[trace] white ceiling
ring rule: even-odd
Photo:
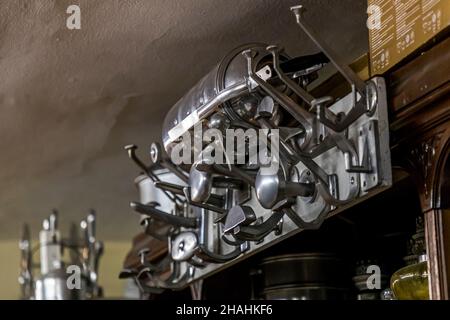
[[[95,0],[1,0],[0,5],[0,162],[0,239],[17,239],[22,222],[30,222],[35,236],[42,221],[54,207],[60,210],[61,224],[80,220],[89,208],[95,208],[99,216],[99,234],[104,240],[128,240],[139,231],[136,217],[128,207],[129,201],[138,199],[132,181],[139,171],[127,158],[122,146],[131,143],[139,144],[141,155],[146,155],[151,141],[160,140],[161,121],[168,109],[229,50],[243,43],[258,41],[281,44],[293,55],[315,52],[314,48],[297,27],[289,8],[300,0]],[[365,26],[366,0],[301,0],[308,9],[305,17],[335,49],[350,61],[367,49],[367,32]],[[82,30],[67,30],[66,25],[66,8],[71,4],[80,4]]]

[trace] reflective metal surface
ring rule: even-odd
[[[132,208],[141,213],[148,213],[144,217],[146,231],[158,236],[169,244],[168,258],[171,262],[170,270],[163,273],[153,268],[143,272],[148,279],[145,285],[148,290],[182,288],[236,263],[302,230],[317,229],[327,217],[346,209],[392,185],[386,91],[384,79],[377,76],[364,83],[320,39],[313,39],[322,52],[314,55],[291,58],[279,47],[259,44],[246,45],[232,51],[208,74],[182,98],[176,103],[166,116],[162,136],[166,157],[152,146],[151,158],[154,164],[147,166],[135,156],[135,147],[127,147],[130,157],[146,174],[139,182],[142,204],[132,203]],[[314,97],[307,86],[318,77],[317,72],[329,60],[350,83],[349,94],[337,97],[325,96]],[[169,165],[173,147],[193,145],[198,157],[187,163]],[[161,164],[183,181],[171,182],[154,167]],[[229,131],[240,132],[243,139],[239,141],[234,154],[229,155],[227,147],[239,135],[229,136]],[[197,127],[213,129],[218,138],[212,140],[198,134]],[[310,37],[314,36],[299,14],[299,8],[294,8],[295,19]],[[266,134],[266,141],[260,144],[250,136],[251,129]],[[270,160],[266,163],[250,156],[255,151],[264,152]],[[168,201],[158,209],[159,196],[154,189],[160,189]],[[299,288],[283,288],[277,290],[295,290],[297,299],[304,297]],[[149,229],[150,225],[158,226],[158,222],[164,224],[159,228]],[[215,161],[222,153],[224,162]],[[309,287],[310,292],[325,293]]]
[[[58,212],[54,209],[50,216],[43,221],[43,228],[39,234],[39,247],[36,248],[40,254],[39,265],[34,265],[32,257],[37,250],[31,248],[29,228],[25,226],[19,248],[22,254],[19,282],[22,288],[22,299],[37,300],[57,300],[90,299],[98,298],[103,296],[102,288],[98,283],[99,262],[104,250],[103,243],[96,238],[96,214],[92,209],[84,220],[80,222],[80,230],[74,223],[70,229],[70,235],[67,239],[63,239],[58,229]],[[63,255],[64,250],[70,251],[68,260]],[[39,274],[35,275],[35,266],[39,266]]]

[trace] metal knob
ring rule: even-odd
[[[263,174],[260,169],[256,178],[255,183],[256,194],[259,201],[264,208],[268,209],[272,209],[279,203],[286,199],[298,196],[307,197],[314,195],[315,186],[311,183],[301,183],[286,181],[281,170],[278,171],[277,174]]]
[[[189,178],[190,194],[192,201],[197,202],[203,202],[207,201],[210,196],[211,192],[212,184],[212,173],[210,172],[198,170],[195,164],[191,167]]]
[[[171,254],[173,261],[186,261],[190,259],[194,254],[198,243],[196,234],[192,232],[183,232],[176,236],[172,243],[172,247]]]

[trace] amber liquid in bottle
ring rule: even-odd
[[[418,263],[407,266],[400,269],[393,274],[391,278],[391,289],[394,294],[396,299],[401,300],[428,300],[429,298],[428,276],[427,261],[422,258]]]

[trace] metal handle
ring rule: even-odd
[[[291,199],[298,196],[309,197],[313,195],[315,191],[315,187],[314,183],[307,183],[287,181],[286,177],[281,168],[275,173],[273,174],[264,173],[262,169],[259,172],[256,180],[255,187],[256,194],[259,201],[262,206],[267,209],[272,209],[279,206],[278,205],[281,201],[285,201],[287,204],[291,204],[293,200]]]
[[[329,204],[322,209],[322,210],[318,217],[312,221],[308,222],[304,221],[292,208],[288,208],[282,209],[292,222],[293,222],[300,228],[304,230],[315,230],[319,228],[325,219],[329,211]]]
[[[243,226],[239,227],[239,231],[233,235],[238,239],[249,241],[260,241],[276,228],[278,224],[283,217],[284,213],[283,211],[274,211],[272,215],[265,221],[258,225]]]
[[[21,290],[22,298],[27,299],[31,298],[33,295],[33,289],[32,260],[31,245],[29,224],[24,224],[21,239],[19,243],[19,247],[21,252],[20,265],[20,269],[19,282],[21,286]]]
[[[91,209],[86,219],[87,227],[87,235],[88,239],[87,239],[89,243],[95,243],[96,241],[96,215],[95,210]]]
[[[308,144],[311,138],[313,131],[312,124],[314,120],[312,115],[310,113],[306,112],[291,99],[287,96],[281,93],[272,86],[265,81],[260,78],[254,71],[252,67],[253,63],[254,50],[246,50],[242,53],[247,60],[248,69],[248,73],[250,80],[256,83],[268,94],[276,101],[292,116],[302,125],[305,130],[305,144]]]
[[[154,183],[155,187],[165,190],[166,190],[175,194],[185,196],[185,194],[184,190],[186,187],[166,182],[159,181]],[[207,203],[208,203],[214,206],[223,207],[224,203],[224,201],[223,197],[216,194],[210,194],[209,199],[208,197]]]
[[[153,163],[158,164],[159,164],[170,171],[174,174],[181,180],[185,183],[188,183],[188,178],[184,172],[174,165],[173,164],[169,159],[164,158],[161,146],[158,142],[153,142],[150,149],[150,153]]]
[[[360,79],[358,75],[346,64],[341,59],[338,54],[322,40],[304,20],[303,15],[305,11],[304,7],[301,5],[291,7],[291,10],[294,14],[296,18],[296,22],[305,33],[325,55],[326,55],[336,68],[352,86],[354,86],[364,101],[366,94],[366,87],[364,81]]]
[[[140,167],[153,181],[157,181],[159,180],[148,168],[136,155],[136,151],[138,148],[136,145],[132,144],[131,145],[127,145],[123,148],[127,151],[129,158],[133,160],[139,168]]]
[[[305,102],[310,106],[313,99],[315,98],[311,95],[283,73],[280,66],[279,54],[282,50],[275,45],[267,46],[267,50],[272,54],[273,58],[273,67],[280,80]]]
[[[200,219],[201,223],[199,232],[198,243],[199,252],[195,255],[208,262],[219,263],[223,263],[231,260],[236,258],[242,253],[241,246],[236,247],[233,251],[226,254],[222,254],[211,252],[208,248],[207,242],[208,236],[208,227],[210,218],[210,213],[206,212],[206,210],[201,210],[201,215]]]
[[[149,178],[154,182],[161,181],[136,155],[136,151],[138,148],[136,145],[132,144],[130,145],[126,145],[124,148],[127,152],[130,159],[131,159],[136,163],[138,167],[140,167]],[[165,190],[163,190],[163,193],[171,200],[176,203],[182,203],[181,199],[176,195],[171,194]]]
[[[186,201],[191,205],[200,208],[212,211],[217,212],[223,215],[226,214],[226,210],[222,207],[218,207],[207,203],[201,202],[203,203],[193,201],[191,197],[191,191],[190,187],[186,187],[183,189],[184,195],[185,193]]]
[[[164,257],[161,261],[156,264],[151,263],[147,260],[146,260],[149,253],[150,253],[150,249],[148,248],[144,248],[138,252],[138,257],[139,255],[141,265],[149,269],[152,273],[157,272],[161,272],[165,270],[165,269],[168,265],[170,261],[169,257],[168,255]]]
[[[54,232],[57,230],[58,224],[58,211],[55,209],[53,209],[51,214],[50,215],[48,220],[49,222],[49,230],[53,232]]]
[[[192,228],[196,228],[198,223],[196,218],[189,218],[181,217],[174,215],[166,213],[157,209],[153,206],[146,205],[136,202],[131,202],[130,205],[135,211],[144,214],[161,221],[174,226],[179,227]]]

